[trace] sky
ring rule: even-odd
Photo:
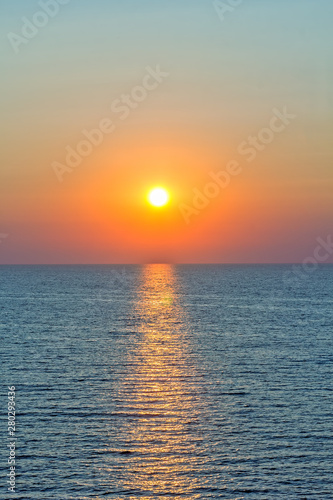
[[[281,263],[300,262],[312,256],[320,238],[325,241],[332,236],[333,204],[332,134],[333,122],[333,34],[332,30],[333,4],[332,0],[228,0],[215,2],[208,0],[49,0],[1,0],[0,4],[1,58],[1,79],[0,264],[89,264],[165,262],[178,263]],[[170,192],[170,204],[156,210],[146,203],[147,192],[154,186],[163,186]],[[333,262],[332,251],[324,262]]]

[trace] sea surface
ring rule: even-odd
[[[324,265],[293,278],[288,265],[181,265],[156,265],[142,266],[0,266],[1,340],[2,355],[1,378],[1,433],[4,438],[0,498],[25,500],[110,499],[185,499],[274,500],[333,499],[332,395],[333,265]],[[16,387],[16,494],[7,491],[7,386]]]

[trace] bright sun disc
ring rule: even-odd
[[[148,195],[148,200],[150,204],[156,207],[161,207],[167,204],[169,200],[169,195],[167,191],[163,188],[158,187],[151,190]]]

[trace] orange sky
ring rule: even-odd
[[[264,5],[240,6],[222,23],[212,6],[196,2],[180,4],[171,2],[163,8],[147,0],[139,10],[126,11],[112,2],[63,6],[61,12],[16,54],[9,43],[4,52],[4,73],[2,95],[6,95],[3,118],[0,214],[0,263],[263,262],[296,262],[312,254],[318,236],[325,238],[331,233],[333,211],[332,136],[332,33],[327,18],[333,4],[324,2],[321,10],[312,2],[303,2],[303,8],[291,15],[299,2],[292,7],[269,1]],[[21,13],[7,5],[0,24],[6,32],[20,32],[20,17],[33,14],[37,6],[30,2],[19,2]],[[171,201],[164,209],[154,209],[146,203],[147,190],[161,184],[170,191]],[[68,160],[66,147],[76,152],[77,167]],[[225,180],[223,185],[212,179],[213,171]],[[286,23],[283,38],[280,29],[280,19]]]

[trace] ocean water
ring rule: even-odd
[[[148,265],[143,266],[1,266],[0,277],[2,368],[2,433],[5,439],[0,499],[42,500],[53,499],[227,499],[232,500],[333,499],[332,408],[332,342],[333,266],[323,265],[300,281],[284,280],[287,266]],[[7,385],[16,387],[16,494],[6,492],[7,456]]]

